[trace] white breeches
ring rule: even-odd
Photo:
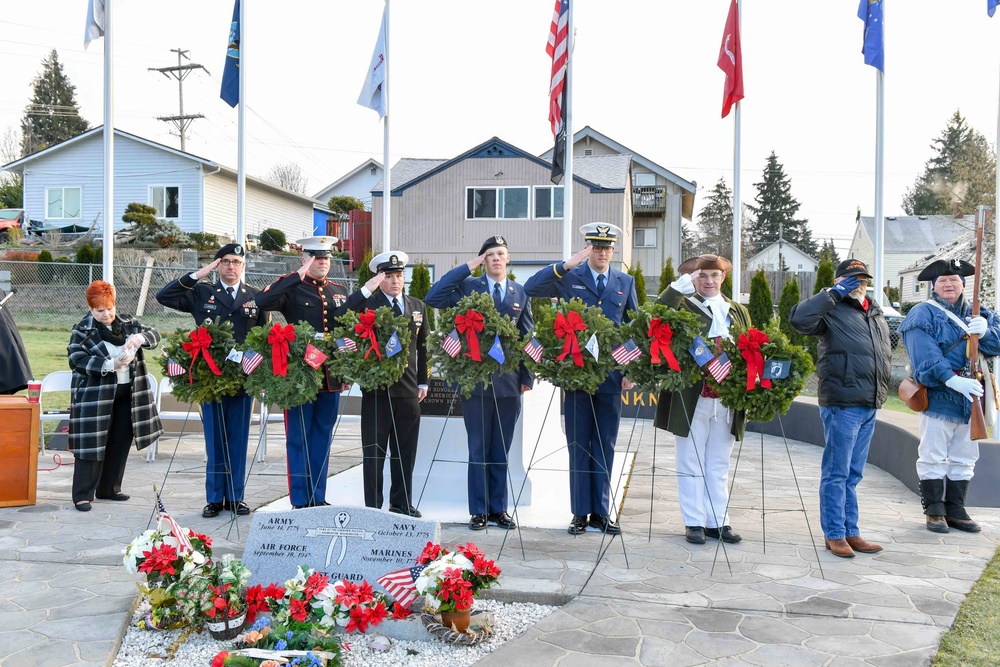
[[[958,424],[921,413],[919,419],[920,440],[916,468],[919,480],[948,478],[956,481],[969,480],[973,477],[975,464],[979,457],[979,443],[970,439],[970,428],[968,423]]]
[[[698,526],[717,528],[729,524],[727,512],[728,501],[729,461],[735,439],[731,432],[733,413],[722,405],[719,399],[699,397],[688,437],[676,437],[676,465],[680,508],[685,526]]]

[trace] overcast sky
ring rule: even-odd
[[[850,242],[857,206],[868,216],[874,212],[875,69],[862,64],[862,21],[856,17],[857,0],[826,2],[744,1],[742,36],[746,98],[743,105],[743,201],[751,201],[769,151],[776,151],[816,238],[834,238],[842,252]],[[715,64],[730,0],[577,0],[573,127],[590,126],[698,185],[696,212],[719,177],[732,184],[733,122],[720,117],[724,76]],[[403,157],[450,158],[495,135],[536,155],[552,146],[546,110],[550,60],[544,51],[553,0],[392,0],[390,36],[391,162]],[[249,0],[244,36],[248,86],[248,172],[261,177],[274,163],[297,162],[308,176],[311,195],[368,158],[382,159],[382,130],[376,113],[355,104],[378,32],[383,3],[377,0]],[[996,140],[1000,17],[988,19],[985,0],[886,0],[886,215],[902,214],[901,201],[931,155],[930,143],[957,108],[992,142]],[[232,10],[231,0],[114,0],[115,114],[117,127],[178,148],[180,140],[154,116],[178,113],[177,83],[147,69],[177,64],[172,48],[183,48],[211,72],[193,72],[184,85],[185,112],[205,114],[190,129],[188,152],[235,167],[237,113],[218,98]],[[103,39],[82,48],[87,0],[4,1],[2,13],[0,131],[17,126],[46,53],[55,47],[76,90],[82,114],[93,126],[102,123]]]

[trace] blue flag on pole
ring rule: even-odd
[[[1000,0],[987,0],[987,9],[989,17],[993,17],[999,3],[1000,5]]]
[[[386,344],[385,349],[387,357],[391,357],[398,353],[402,350],[398,336],[398,332],[394,331],[390,338]]]
[[[220,96],[230,107],[234,107],[240,102],[239,75],[240,49],[240,27],[239,23],[240,7],[240,0],[235,0],[234,11],[231,26],[227,51],[222,80]]]
[[[699,366],[703,366],[713,360],[715,356],[708,350],[708,345],[701,336],[696,336],[691,346],[688,350]]]
[[[494,343],[488,352],[489,356],[495,359],[501,366],[505,361],[505,355],[498,334],[496,334]]]
[[[884,43],[883,20],[883,0],[861,0],[857,16],[865,22],[863,46],[864,62],[884,72]]]

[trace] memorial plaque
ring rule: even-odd
[[[377,578],[387,573],[412,566],[428,542],[440,542],[438,522],[414,518],[365,507],[329,506],[281,512],[255,511],[242,560],[251,571],[250,585],[275,583],[282,584],[295,575],[300,564],[327,575],[333,580],[346,579],[354,583],[366,580],[375,587]]]
[[[659,394],[635,388],[630,390],[621,390],[622,407],[621,420],[629,420],[639,419],[652,421],[655,417]],[[560,389],[560,415],[565,413],[565,392]]]
[[[461,394],[457,391],[456,385],[446,382],[439,378],[433,377],[429,379],[427,396],[420,404],[421,413],[423,416],[458,417],[462,416]]]

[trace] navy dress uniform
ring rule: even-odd
[[[320,372],[324,373],[324,382],[317,396],[313,401],[285,411],[287,461],[291,504],[296,508],[328,504],[325,500],[330,446],[334,427],[338,416],[341,382],[338,378],[329,377],[325,364]],[[312,270],[303,277],[297,272],[284,276],[265,288],[256,301],[262,307],[281,312],[289,324],[307,322],[315,329],[318,337],[333,330],[337,326],[334,319],[347,311],[346,302],[349,292],[345,286],[326,279],[327,270]],[[315,257],[313,261],[330,258],[332,245],[337,242],[336,237],[319,236],[300,239],[295,243],[303,247],[303,254]]]
[[[206,444],[207,461],[206,476],[206,506],[202,513],[207,519],[216,516],[223,510],[231,510],[243,515],[248,514],[250,509],[243,501],[245,489],[246,465],[252,398],[241,390],[237,395],[222,398],[219,402],[201,404],[201,408]],[[207,320],[218,319],[232,323],[235,341],[242,345],[250,328],[266,324],[269,316],[254,300],[260,291],[240,280],[233,285],[227,285],[221,279],[215,282],[199,281],[195,273],[190,273],[170,282],[156,294],[157,301],[164,306],[193,314],[196,326]],[[245,250],[240,244],[227,244],[215,254],[216,261],[232,254],[241,261],[245,256]]]
[[[622,374],[616,370],[600,385],[595,395],[573,390],[565,393],[564,412],[570,463],[570,492],[573,517],[569,530],[572,535],[585,532],[589,513],[589,525],[612,534],[621,530],[608,519],[610,498],[610,478],[621,413]],[[567,270],[564,262],[558,262],[540,271],[526,281],[525,290],[529,297],[580,298],[585,305],[599,307],[605,316],[618,326],[629,320],[628,311],[638,309],[634,278],[626,273],[609,267],[598,277],[588,261]],[[581,227],[586,242],[595,248],[613,247],[621,230],[617,226],[601,223],[593,223]]]
[[[490,388],[477,383],[470,398],[462,398],[462,412],[467,433],[469,452],[468,483],[468,504],[471,517],[470,526],[473,530],[485,529],[487,520],[507,529],[516,527],[507,514],[508,491],[507,478],[508,453],[511,447],[515,425],[521,411],[521,386],[533,387],[533,377],[522,363],[516,373],[493,373]],[[533,331],[534,325],[529,298],[523,286],[505,277],[500,284],[485,274],[472,278],[468,265],[463,263],[448,272],[431,288],[426,297],[427,305],[438,308],[453,308],[465,296],[480,293],[492,294],[499,314],[511,318],[523,337]],[[496,247],[508,248],[503,236],[496,235],[486,240],[480,249],[479,256]]]
[[[418,517],[422,515],[413,505],[412,477],[418,444],[420,420],[419,391],[427,388],[428,374],[425,315],[426,307],[423,301],[401,293],[393,299],[380,290],[372,293],[363,287],[350,295],[347,308],[356,312],[388,306],[407,317],[411,338],[406,369],[398,381],[386,388],[373,391],[362,389],[361,422],[365,503],[367,507],[381,508],[383,503],[383,470],[387,450],[390,456],[390,471],[389,512]],[[373,258],[368,266],[375,273],[402,273],[408,260],[407,254],[389,250]]]

